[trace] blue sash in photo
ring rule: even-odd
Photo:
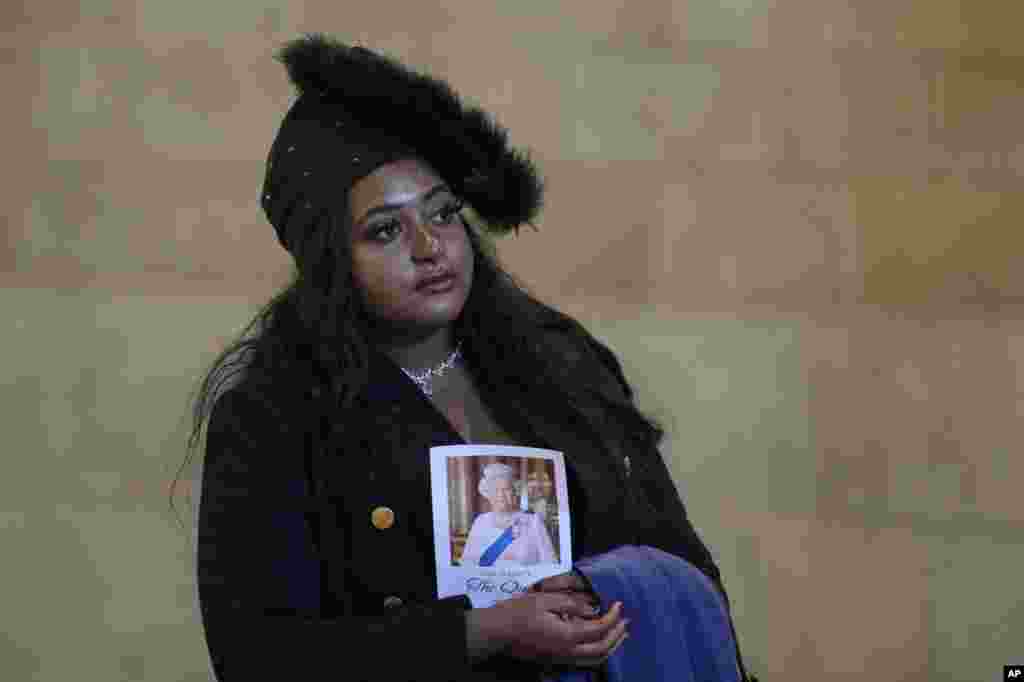
[[[492,566],[497,559],[506,548],[514,541],[513,532],[514,522],[484,551],[480,558],[479,566]]]

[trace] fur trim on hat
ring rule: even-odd
[[[508,132],[483,110],[465,105],[446,82],[413,71],[396,61],[361,47],[348,46],[322,34],[310,34],[286,44],[278,56],[300,96],[340,107],[362,126],[381,129],[401,140],[415,150],[462,196],[472,205],[491,231],[501,234],[514,230],[524,223],[530,224],[542,206],[543,183],[534,164],[525,153],[508,146]]]

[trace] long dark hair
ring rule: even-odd
[[[217,399],[226,391],[237,387],[263,404],[284,429],[295,429],[297,441],[314,430],[321,439],[343,438],[346,419],[339,419],[368,381],[371,346],[366,333],[370,321],[354,285],[348,231],[347,206],[325,213],[292,247],[295,266],[290,283],[264,305],[236,339],[216,357],[191,399],[191,424],[182,471],[201,446],[204,430]],[[486,368],[491,381],[525,396],[536,390],[559,396],[571,415],[604,437],[625,435],[633,442],[656,447],[664,437],[664,428],[633,406],[631,391],[612,352],[574,319],[541,302],[500,265],[494,246],[485,232],[463,215],[462,220],[474,253],[474,277],[468,299],[453,329],[456,338],[462,339],[467,367]],[[612,365],[624,391],[611,391],[595,380],[595,365]],[[171,486],[171,507],[173,512],[177,474]],[[545,341],[556,337],[565,341],[554,345]]]

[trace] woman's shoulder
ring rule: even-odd
[[[249,428],[268,428],[272,427],[276,430],[287,430],[290,425],[301,417],[303,402],[294,396],[273,388],[254,382],[243,381],[213,396],[210,417],[211,429],[215,423],[223,425],[239,425],[244,424]]]
[[[580,324],[570,319],[564,323],[544,325],[540,329],[539,337],[543,352],[556,356],[559,363],[577,370],[585,371],[588,376],[599,379],[603,388],[625,395],[628,399],[633,397],[632,391],[625,377],[621,363],[613,351],[605,344],[596,338]]]
[[[519,512],[519,519],[523,520],[530,525],[534,526],[543,525],[543,522],[539,514],[532,512]]]
[[[301,417],[269,396],[241,387],[235,387],[216,396],[210,409],[207,431],[206,449],[208,457],[224,450],[236,452],[240,449],[251,452],[268,452],[280,449],[293,449],[301,436]]]
[[[534,525],[539,516],[529,511],[516,511],[512,518],[512,522],[520,527],[529,526]]]
[[[236,387],[217,394],[211,398],[212,404],[210,408],[209,425],[209,431],[219,431],[227,429],[236,429],[245,424],[260,420],[260,406],[253,396],[240,388]]]
[[[272,411],[267,403],[260,399],[258,395],[242,387],[234,387],[215,396],[210,412],[209,430],[213,431],[230,430],[244,430],[248,431],[268,425]]]
[[[469,534],[474,537],[484,531],[480,530],[486,528],[489,524],[490,516],[493,512],[485,512],[476,516],[471,525],[470,526]]]

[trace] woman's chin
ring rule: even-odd
[[[421,307],[422,317],[437,321],[442,320],[446,322],[452,322],[457,319],[465,305],[466,301],[465,297],[460,295],[454,290],[443,296],[434,296],[426,299]]]
[[[391,318],[382,320],[378,323],[383,334],[395,337],[414,339],[424,339],[432,335],[441,329],[452,324],[458,319],[461,309],[447,308],[434,308],[429,310],[417,311],[417,314],[411,315],[407,313],[401,317]]]

